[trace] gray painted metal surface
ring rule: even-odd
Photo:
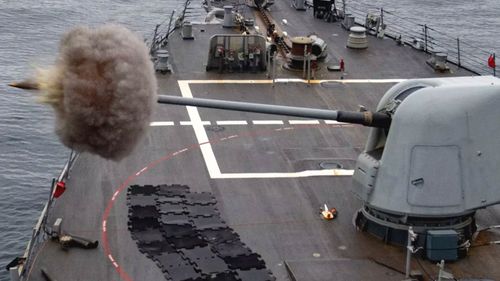
[[[480,77],[478,78],[463,78],[463,82],[455,83],[441,79],[408,81],[403,85],[396,86],[399,91],[389,91],[383,101],[387,103],[405,88],[427,83],[434,86],[420,89],[404,99],[394,113],[392,123],[380,158],[372,157],[372,166],[379,166],[374,185],[364,183],[366,177],[371,177],[359,166],[353,178],[364,188],[359,188],[361,197],[366,200],[368,205],[378,209],[394,213],[427,216],[460,215],[500,202],[499,176],[495,168],[500,165],[500,155],[496,142],[496,135],[500,133],[497,122],[500,118],[497,110],[500,105],[500,80],[492,77]],[[370,140],[366,152],[376,148],[375,144],[381,141]],[[379,130],[373,129],[370,138],[384,134]]]
[[[102,241],[103,215],[109,211],[106,225],[109,253],[102,247],[94,250],[72,249],[64,253],[57,244],[40,236],[24,280],[43,280],[39,269],[44,268],[57,280],[124,280],[122,271],[132,280],[165,280],[160,268],[140,252],[128,229],[128,209],[124,193],[115,193],[127,179],[140,174],[127,184],[185,184],[191,186],[194,192],[211,192],[218,199],[221,216],[238,234],[244,243],[260,254],[278,280],[288,280],[288,274],[283,264],[283,260],[304,262],[307,280],[321,280],[332,275],[331,266],[321,266],[322,260],[371,260],[397,270],[388,274],[395,274],[403,269],[404,252],[356,229],[352,224],[352,216],[363,204],[352,195],[351,178],[330,176],[298,178],[241,178],[223,179],[211,178],[192,126],[153,127],[134,153],[119,163],[105,160],[88,154],[81,154],[70,172],[65,194],[55,201],[49,213],[48,226],[59,217],[64,217],[63,231]],[[207,137],[215,142],[211,145],[222,173],[234,173],[298,172],[305,169],[318,169],[318,163],[325,161],[342,162],[346,169],[354,169],[354,161],[365,145],[366,135],[380,134],[381,138],[371,138],[367,146],[375,146],[384,138],[382,129],[367,129],[360,126],[293,126],[281,125],[220,126],[223,131],[209,130],[214,126],[205,126]],[[264,74],[230,73],[223,76],[225,80],[246,80],[248,84],[188,84],[194,97],[277,104],[317,108],[333,108],[341,110],[354,110],[361,103],[371,110],[393,83],[334,83],[310,86],[300,83],[258,84],[250,81],[267,79]],[[340,26],[313,19],[310,13],[298,13],[286,2],[276,2],[276,16],[298,21],[289,32],[290,36],[307,34],[314,30],[327,41],[332,56],[345,58],[347,71],[346,79],[382,79],[461,75],[471,74],[453,67],[453,74],[436,74],[424,63],[426,55],[404,48],[396,47],[392,41],[368,37],[370,48],[360,53],[345,48],[347,35]],[[220,32],[221,26],[192,26],[196,41],[170,40],[169,44],[174,74],[157,77],[161,94],[181,95],[179,81],[196,80],[221,80],[219,73],[208,73],[203,69],[211,35]],[[471,247],[471,256],[446,266],[459,278],[483,276],[495,279],[500,279],[500,269],[497,265],[500,253],[497,247]],[[268,120],[270,116],[262,114],[198,109],[201,120]],[[154,121],[180,121],[191,120],[184,107],[158,106],[155,112]],[[500,206],[492,206],[476,212],[477,223],[484,226],[500,224]],[[319,217],[318,208],[326,202],[340,211],[336,221],[326,222]],[[339,263],[339,269],[346,268],[346,275],[366,268],[368,273],[376,271],[372,266],[347,262],[348,268]],[[432,275],[437,275],[436,265],[421,259],[422,266]],[[495,232],[483,232],[478,236],[485,241],[499,238]],[[325,70],[316,74],[318,79],[340,79]],[[278,67],[276,77],[289,78],[292,74]],[[148,163],[158,163],[155,167],[139,173]],[[108,204],[113,197],[114,206],[108,210]],[[111,254],[120,271],[107,255]],[[315,267],[313,274],[308,274],[307,269]],[[172,38],[181,38],[177,31]],[[381,69],[382,64],[392,66]],[[410,86],[404,83],[395,87]],[[429,85],[436,82],[420,82]],[[332,39],[331,33],[339,34]]]
[[[334,120],[356,124],[360,124],[368,126],[387,128],[390,126],[390,118],[387,114],[374,112],[354,112],[316,109],[312,108],[293,107],[287,106],[262,104],[241,102],[193,98],[187,98],[172,96],[161,95],[157,98],[159,103],[194,106],[240,111],[279,115],[293,116],[307,118],[317,118],[327,120]]]

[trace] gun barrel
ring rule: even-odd
[[[383,113],[366,111],[366,112],[341,111],[320,109],[274,105],[254,103],[230,101],[198,98],[188,98],[176,96],[158,95],[158,103],[191,106],[229,110],[269,114],[290,116],[328,120],[335,120],[341,122],[356,124],[360,124],[365,126],[383,128],[389,128],[391,121],[390,115]]]

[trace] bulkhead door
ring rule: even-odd
[[[414,206],[435,207],[443,207],[460,205],[463,199],[462,188],[462,177],[460,159],[460,149],[456,146],[415,146],[412,150],[411,155],[410,176],[408,186],[407,200],[409,204]]]

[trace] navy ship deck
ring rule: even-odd
[[[70,171],[65,194],[55,201],[48,218],[49,227],[58,218],[63,218],[62,231],[100,241],[99,249],[87,250],[73,248],[64,252],[58,243],[48,240],[36,244],[36,254],[27,268],[27,280],[44,280],[41,274],[42,267],[55,280],[168,280],[158,265],[139,250],[128,228],[127,186],[135,184],[144,185],[177,184],[187,185],[192,192],[210,192],[216,199],[221,216],[247,246],[260,255],[277,280],[289,280],[289,270],[299,280],[404,280],[404,258],[406,253],[403,248],[385,244],[376,238],[356,230],[352,222],[354,213],[362,205],[350,191],[351,180],[349,175],[358,154],[362,151],[367,133],[366,128],[319,120],[277,117],[269,115],[158,105],[148,134],[132,155],[117,163],[84,153],[80,155]],[[172,74],[158,76],[160,94],[165,94],[330,109],[356,110],[360,104],[374,110],[379,99],[395,83],[407,78],[474,75],[451,64],[451,73],[435,73],[425,62],[428,55],[406,46],[397,46],[393,40],[369,37],[369,49],[361,51],[345,48],[348,33],[337,23],[328,23],[312,18],[312,11],[302,12],[293,10],[288,3],[278,1],[272,9],[274,19],[288,19],[287,31],[290,36],[307,35],[313,31],[327,41],[331,60],[342,58],[346,61],[346,73],[341,81],[340,72],[329,72],[322,68],[310,85],[301,80],[299,74],[278,67],[275,84],[263,73],[231,73],[205,72],[205,66],[209,39],[213,34],[229,32],[218,25],[193,25],[194,40],[180,40],[179,31],[173,34],[169,43],[173,68]],[[493,246],[473,247],[465,259],[446,266],[458,278],[470,277],[500,279],[499,250]],[[500,224],[500,211],[497,206],[477,212],[477,223],[484,226]],[[340,210],[338,218],[332,221],[321,220],[318,209],[325,203]],[[413,259],[412,269],[423,269],[433,276],[437,276],[437,267],[431,262]],[[321,170],[319,164],[326,161],[338,163],[344,167],[337,171]],[[483,232],[480,239],[498,240],[499,233]]]

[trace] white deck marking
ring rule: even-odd
[[[139,170],[136,174],[136,176],[138,176],[146,170],[147,170],[147,167],[142,168],[140,171]]]
[[[119,192],[120,191],[116,190],[113,195],[111,200],[114,201],[115,201],[116,197],[118,196]]]
[[[180,121],[180,125],[185,126],[194,126],[194,121]],[[201,124],[203,126],[207,125],[211,125],[211,122],[209,121],[201,121],[200,119],[199,124]],[[197,120],[196,122],[198,122]]]
[[[212,148],[208,138],[207,134],[203,125],[198,111],[196,107],[186,106],[187,111],[193,127],[198,143],[204,143],[200,147],[201,151],[207,167],[209,174],[211,178],[215,178],[221,174],[220,170]],[[185,81],[178,81],[182,96],[189,98],[193,98],[189,85],[189,82]]]
[[[313,125],[320,124],[322,120],[249,120],[251,121],[243,120],[222,120],[218,121],[201,121],[202,126],[214,124],[231,126],[232,125],[247,125],[251,124],[256,125],[282,125],[286,122],[297,125],[302,124],[308,124]],[[154,127],[169,126],[175,126],[176,123],[173,121],[155,121],[151,122],[150,126]],[[351,124],[336,121],[332,120],[323,120],[324,124],[339,125],[343,125],[350,126]],[[176,121],[179,125],[184,126],[192,126],[192,121]]]
[[[347,123],[341,122],[340,122],[333,120],[324,120],[325,124],[338,125],[352,125]]]
[[[294,125],[313,124],[319,124],[319,121],[317,120],[289,120],[289,124]]]
[[[309,80],[309,84],[318,84],[328,82],[333,82],[345,84],[352,84],[367,83],[371,84],[386,83],[397,83],[402,82],[408,79],[396,78],[391,79],[336,79],[314,80]],[[179,80],[178,83],[201,84],[272,84],[274,80]],[[274,79],[275,83],[307,83],[308,80],[296,78],[278,78]]]
[[[210,176],[211,178],[226,179],[244,178],[248,179],[253,178],[296,178],[318,176],[351,176],[355,170],[340,169],[322,170],[309,170],[287,173],[221,173],[218,163],[208,138],[204,125],[210,125],[211,121],[202,121],[197,108],[190,106],[186,106],[190,120],[180,122],[181,125],[192,125]],[[188,84],[271,84],[274,80],[179,80],[178,83],[183,97],[194,98]],[[346,79],[344,80],[311,80],[310,84],[317,84],[326,82],[351,83],[395,83],[404,81],[407,79]],[[265,125],[284,124],[282,120],[253,120],[252,124]],[[290,120],[288,124],[319,124],[319,120]],[[297,83],[307,83],[307,80],[299,79],[276,79],[275,82],[282,83],[287,83],[292,82]],[[325,124],[333,124],[339,125],[346,124],[330,120],[325,120]],[[242,122],[238,120],[226,121],[226,125],[230,125]],[[293,130],[293,127],[279,128],[279,130]],[[220,138],[223,140],[239,137],[236,135],[225,138]],[[218,126],[225,121],[217,121]]]
[[[254,120],[251,122],[255,125],[282,125],[285,123],[281,120]]]
[[[150,126],[173,126],[174,124],[174,122],[170,121],[158,121],[154,122],[152,122],[151,121]]]
[[[220,174],[217,178],[222,179],[245,179],[268,178],[299,178],[303,177],[324,176],[352,176],[355,170],[339,169],[326,169],[324,170],[307,170],[298,172],[282,173],[224,173]]]
[[[248,122],[244,120],[229,120],[227,121],[216,121],[216,124],[219,125],[248,125]]]

